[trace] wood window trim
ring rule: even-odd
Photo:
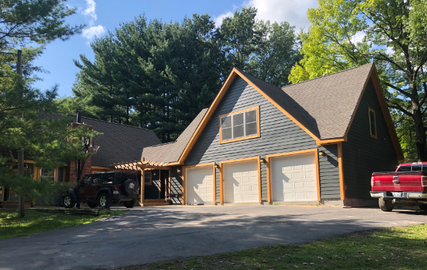
[[[144,179],[144,186],[151,186],[153,182],[153,179],[152,170],[148,171],[144,171],[144,177],[143,175]],[[147,183],[145,180],[145,175],[148,174],[149,172],[150,178],[150,183]]]
[[[219,119],[219,143],[222,144],[251,139],[260,137],[260,106],[256,106],[254,107],[248,108],[246,109],[233,112],[226,114],[220,115],[218,121]],[[221,119],[221,118],[237,114],[243,113],[249,111],[253,111],[251,110],[256,110],[257,124],[257,133],[253,135],[246,136],[233,139],[225,140],[223,142],[222,138]]]
[[[369,133],[371,138],[377,139],[377,130],[376,119],[376,115],[375,110],[370,107],[368,107],[368,111],[369,127]],[[372,131],[371,126],[372,128],[371,112],[373,112],[374,116],[374,122],[375,134],[372,133]]]
[[[51,173],[53,173],[53,180],[52,184],[54,184],[58,182],[58,168],[52,170],[48,172]],[[38,179],[40,182],[43,172],[44,169],[41,166],[38,171]]]

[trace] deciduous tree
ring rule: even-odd
[[[304,57],[292,70],[289,78],[291,82],[295,83],[373,61],[376,65],[388,104],[390,109],[395,111],[401,120],[411,119],[414,134],[418,160],[427,160],[425,125],[425,119],[427,92],[426,76],[427,46],[427,28],[425,12],[427,7],[427,2],[423,0],[404,1],[382,0],[363,1],[359,0],[319,0],[318,8],[308,10],[308,18],[311,24],[308,33],[302,36],[303,47],[301,51]]]

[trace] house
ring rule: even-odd
[[[165,199],[174,204],[272,203],[317,203],[347,206],[357,206],[377,203],[369,197],[370,176],[373,171],[391,170],[404,158],[388,110],[374,64],[368,64],[279,89],[238,69],[233,70],[210,107],[201,112],[175,142],[143,148],[141,160],[114,165],[116,169],[142,170],[143,204],[150,199]]]
[[[82,171],[82,175],[91,173],[108,171],[112,170],[111,164],[118,163],[129,160],[136,159],[140,160],[142,151],[145,147],[158,144],[161,142],[152,130],[145,129],[127,125],[123,125],[84,117],[80,117],[82,118],[71,125],[85,124],[93,128],[97,131],[103,133],[102,135],[93,139],[93,144],[100,146],[96,153],[85,161],[84,166]],[[76,162],[71,162],[66,166],[50,171],[35,166],[34,161],[30,160],[25,160],[24,167],[26,168],[26,172],[36,180],[39,180],[41,176],[49,177],[50,181],[55,182],[77,182]],[[18,196],[4,187],[0,187],[0,207],[17,207]],[[61,194],[54,197],[54,205],[61,205]],[[53,115],[42,116],[44,117],[55,118],[63,118],[64,116],[57,114]],[[73,122],[74,118],[70,116],[70,122]],[[30,202],[27,202],[26,206],[30,206]]]

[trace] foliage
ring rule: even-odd
[[[288,77],[293,66],[301,59],[301,55],[298,49],[299,45],[299,41],[294,32],[294,27],[287,22],[275,23],[272,24],[268,21],[260,21],[257,26],[264,29],[264,37],[261,45],[257,47],[247,66],[246,71],[254,76],[271,84],[281,87],[290,84]]]
[[[314,78],[373,61],[376,65],[389,107],[394,112],[395,122],[403,119],[405,128],[412,122],[411,130],[415,133],[415,141],[417,148],[417,158],[422,161],[427,159],[425,128],[425,118],[427,93],[426,74],[427,48],[427,26],[424,12],[427,8],[426,0],[404,1],[380,0],[363,1],[359,0],[320,0],[318,8],[308,10],[308,18],[311,24],[309,32],[301,36],[303,44],[301,51],[304,56],[300,62],[293,67],[289,79],[294,83]],[[410,141],[404,141],[409,137],[399,134],[402,144],[409,145]],[[405,154],[408,159],[411,155],[411,150]]]
[[[98,39],[91,44],[95,54],[95,59],[93,63],[82,55],[76,64],[81,70],[78,76],[78,81],[73,90],[76,99],[80,101],[86,99],[99,108],[97,111],[100,118],[109,121],[136,125],[152,129],[166,141],[175,139],[201,109],[209,105],[219,87],[219,68],[218,61],[221,57],[221,53],[214,43],[214,24],[207,15],[194,15],[191,19],[186,18],[180,23],[165,23],[155,20],[148,23],[144,16],[136,18],[133,22],[127,23],[105,38]]]
[[[42,232],[60,229],[63,228],[76,226],[93,222],[105,217],[121,214],[127,212],[122,210],[118,211],[102,210],[98,216],[78,215],[53,214],[40,212],[34,209],[30,209],[25,217],[26,218],[17,218],[17,212],[11,209],[0,209],[0,239],[5,239],[29,235]]]
[[[73,90],[74,98],[59,101],[64,112],[82,108],[85,115],[113,122],[128,124],[152,129],[164,142],[174,140],[202,109],[209,106],[234,66],[243,69],[272,83],[281,86],[287,84],[290,67],[298,60],[299,53],[295,50],[297,42],[295,38],[294,29],[286,22],[279,24],[255,20],[257,10],[252,7],[236,11],[232,17],[225,18],[221,26],[217,28],[209,16],[195,14],[190,18],[184,18],[181,22],[167,23],[158,20],[148,21],[143,15],[131,22],[123,24],[108,36],[95,40],[91,45],[95,55],[95,61],[90,61],[81,54],[80,60],[75,62],[80,69]]]
[[[427,261],[425,250],[427,234],[427,224],[408,227],[387,229],[370,232],[359,232],[333,239],[328,239],[304,245],[281,245],[251,249],[237,252],[172,260],[145,265],[141,265],[122,268],[119,270],[166,269],[388,269],[424,269]]]
[[[219,30],[219,32],[223,45],[223,49],[227,55],[228,65],[242,69],[245,69],[249,59],[262,44],[265,37],[266,39],[266,30],[261,22],[257,24],[255,17],[257,13],[257,9],[253,7],[248,7],[241,10],[236,10],[233,17],[225,17]]]
[[[5,186],[20,195],[33,198],[54,190],[46,181],[35,182],[30,175],[17,175],[17,152],[25,151],[24,158],[36,161],[36,166],[51,169],[62,166],[68,161],[87,157],[88,153],[83,153],[79,142],[82,136],[96,136],[96,134],[83,128],[71,130],[67,127],[70,121],[57,119],[52,119],[50,115],[56,111],[54,100],[56,96],[56,86],[45,92],[32,88],[31,83],[36,79],[34,72],[41,68],[32,66],[31,61],[42,53],[45,44],[56,39],[64,40],[81,30],[82,26],[71,26],[65,23],[65,18],[75,13],[75,9],[71,9],[67,7],[64,0],[5,0],[0,2],[0,146],[0,186]],[[31,47],[22,48],[22,75],[16,74],[17,62],[17,48],[30,43],[39,47],[35,48]],[[19,212],[21,217],[25,214],[22,204]]]

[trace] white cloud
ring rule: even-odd
[[[101,25],[96,25],[95,27],[95,21],[97,20],[96,7],[96,2],[93,0],[85,0],[86,4],[86,5],[85,9],[81,12],[86,18],[87,19],[87,23],[90,27],[83,29],[82,34],[82,36],[88,41],[88,45],[95,37],[99,37],[103,35],[106,31],[105,27]]]
[[[230,11],[226,13],[224,13],[222,14],[217,17],[214,18],[215,23],[216,27],[220,27],[224,18],[228,17],[232,17],[234,13]]]
[[[92,23],[97,20],[97,16],[95,10],[96,4],[94,0],[86,0],[86,8],[83,12],[84,15],[90,17],[91,17],[90,22],[88,23]]]
[[[257,8],[257,19],[267,21],[265,20],[270,20],[270,22],[279,22],[286,21],[290,23],[291,25],[296,26],[296,30],[303,28],[307,30],[310,24],[307,18],[307,12],[309,8],[317,8],[317,0],[297,0],[299,1],[291,0],[250,0],[248,1],[244,1],[241,6],[253,6]],[[214,18],[216,26],[218,27],[222,24],[222,19],[228,16],[232,16],[234,12],[228,11]],[[238,8],[234,5],[232,11],[236,10]]]
[[[89,28],[83,29],[82,34],[82,36],[88,40],[89,41],[93,40],[95,37],[99,37],[105,33],[106,31],[105,27],[101,25],[97,25],[99,26],[93,26]]]
[[[393,48],[389,47],[388,46],[385,50],[386,54],[391,55],[395,53],[393,52],[395,52]]]
[[[317,8],[317,0],[300,0],[296,1],[292,0],[251,0],[244,6],[255,6],[258,10],[257,15],[257,19],[262,20],[270,20],[270,22],[279,22],[286,21],[295,26],[297,30],[303,28],[307,30],[310,24],[307,18],[307,12],[309,8]]]
[[[355,44],[359,43],[363,41],[363,38],[367,35],[364,32],[360,31],[358,32],[351,38],[351,42],[354,44]]]

